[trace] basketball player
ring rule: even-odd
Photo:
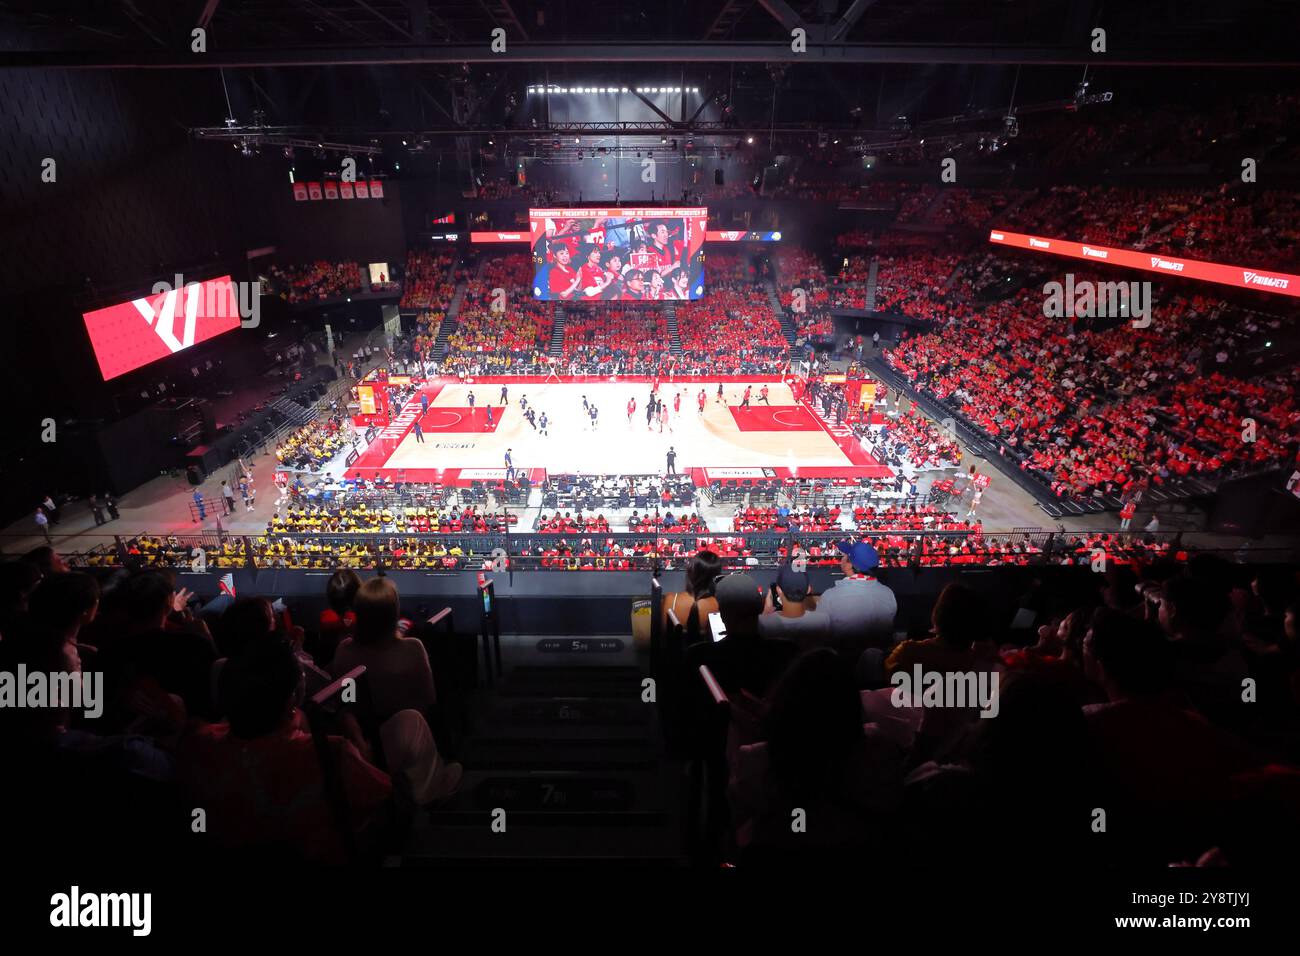
[[[475,396],[472,390],[467,394],[467,402],[468,406],[471,411],[471,417],[475,406]]]
[[[548,421],[546,413],[544,411],[540,416],[539,427],[540,433],[543,437],[548,435]]]
[[[647,403],[646,413],[647,425],[647,431],[651,430],[652,424],[656,411],[656,401],[652,395]]]
[[[489,404],[486,409],[486,427],[489,431],[493,427],[494,421],[494,414],[493,407]]]
[[[746,385],[740,405],[741,408],[746,408],[750,406],[750,399],[752,390],[752,386]]]
[[[424,435],[419,421],[417,420],[413,426],[413,431],[415,438],[418,443],[424,443]]]
[[[697,396],[698,414],[702,416],[704,411],[707,400],[706,389],[701,388]]]
[[[596,430],[598,422],[598,410],[594,403],[590,407],[589,411],[592,430]]]
[[[509,404],[508,397],[508,387],[504,384],[501,386],[499,402],[504,406]]]
[[[770,406],[769,395],[769,388],[765,383],[760,390],[760,401]]]
[[[724,399],[724,387],[722,382],[719,381],[716,394],[715,403],[723,403]]]
[[[665,425],[668,425],[670,433],[672,430],[669,420],[669,413],[667,403],[658,401],[659,415],[659,430],[662,435]]]
[[[636,410],[636,402],[634,397],[630,397],[627,407],[627,415],[629,426],[630,426]]]
[[[676,392],[674,399],[673,408],[674,416],[676,417],[680,415],[681,399],[681,393],[680,390]]]

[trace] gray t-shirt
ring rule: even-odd
[[[830,620],[822,611],[806,611],[803,615],[796,617],[786,617],[777,612],[762,615],[759,619],[759,635],[766,639],[782,639],[794,642],[802,649],[818,646],[824,643],[830,636]]]
[[[871,644],[886,642],[892,637],[897,609],[897,599],[889,588],[873,578],[844,578],[824,593],[819,600],[817,611],[826,615],[830,623],[830,635],[833,640],[865,641]]]

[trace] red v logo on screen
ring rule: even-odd
[[[185,320],[181,338],[175,336],[176,301],[179,290],[175,289],[168,291],[160,302],[156,314],[152,309],[147,298],[136,299],[131,302],[173,354],[194,344],[198,307],[202,297],[201,288],[196,282],[185,287]]]

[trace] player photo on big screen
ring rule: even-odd
[[[640,209],[530,209],[530,236],[536,272],[533,291],[536,298],[569,301],[673,301],[695,299],[703,295],[703,246],[707,220],[706,208],[644,208]]]

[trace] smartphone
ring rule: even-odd
[[[485,614],[491,614],[492,610],[492,600],[491,591],[486,588],[482,588],[481,590],[483,602],[483,609]]]
[[[783,606],[778,594],[776,585],[773,581],[769,586],[771,601],[773,608],[778,611],[782,610]]]
[[[719,612],[711,612],[708,617],[714,643],[718,642],[726,638],[726,630],[723,621]]]

